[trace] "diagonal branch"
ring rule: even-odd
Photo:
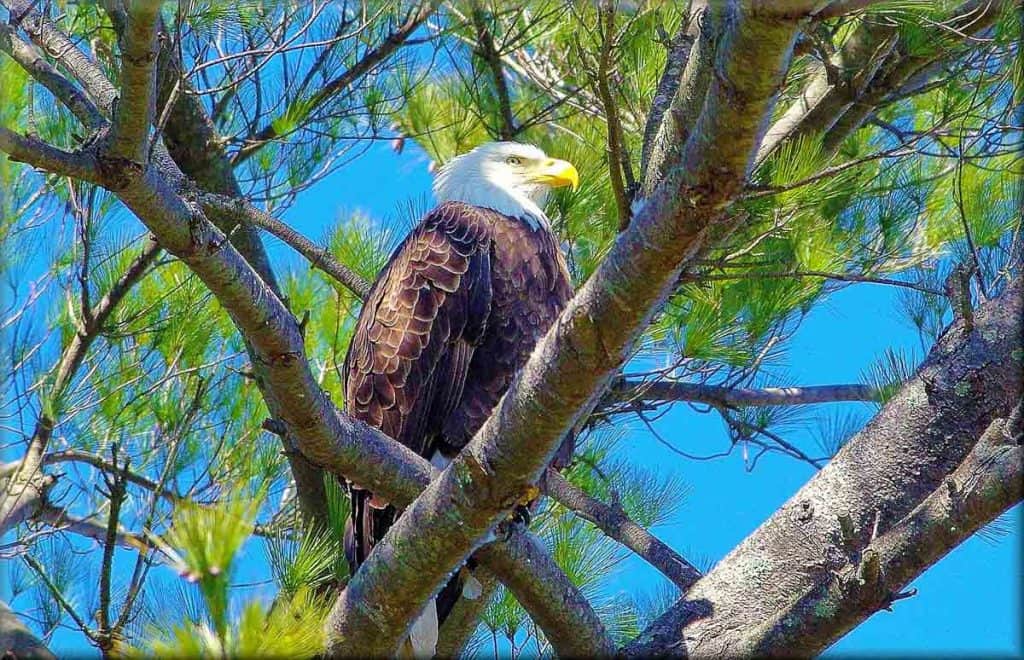
[[[614,645],[604,626],[588,601],[561,570],[536,536],[530,533],[516,534],[508,543],[487,545],[473,556],[485,562],[498,578],[510,589],[533,620],[541,629],[559,657],[601,657],[611,655]],[[529,594],[531,598],[524,600],[521,594]]]
[[[13,27],[8,24],[0,24],[0,49],[5,52],[27,72],[70,109],[86,128],[95,129],[104,124],[106,120],[89,98],[70,81],[58,72],[33,46],[18,38]]]
[[[676,95],[695,39],[690,27],[696,23],[696,13],[692,13],[684,17],[677,32],[666,45],[667,50],[665,67],[655,92],[648,112],[644,130],[641,152],[641,165],[640,178],[642,184],[645,180],[656,137],[661,129],[665,114],[675,102]]]
[[[124,470],[96,454],[84,451],[72,449],[58,451],[45,454],[42,461],[42,465],[54,465],[64,463],[80,463],[88,465],[107,473],[120,472],[128,482],[135,484],[158,495],[172,503],[179,501],[181,497],[171,489],[163,488],[155,481],[134,471]]]
[[[684,592],[701,577],[700,571],[667,545],[628,517],[620,506],[610,506],[590,496],[550,468],[544,475],[544,489],[549,496],[581,517],[593,523],[607,535],[631,550],[663,574]]]
[[[309,260],[312,267],[322,270],[348,289],[363,301],[368,297],[371,285],[357,273],[335,259],[326,248],[318,246],[298,232],[242,199],[210,194],[199,194],[198,199],[207,213],[234,213],[243,217],[253,224],[269,232],[286,243]]]
[[[754,655],[770,655],[781,649],[797,656],[813,656],[879,610],[890,609],[893,602],[909,593],[903,591],[908,584],[950,551],[999,515],[1021,501],[1024,496],[1024,448],[1010,437],[1008,419],[998,418],[993,421],[978,443],[951,475],[917,507],[861,551],[859,559],[801,596],[785,614],[765,622],[758,630],[751,631],[751,637],[759,640]],[[831,615],[824,620],[816,613],[827,610]]]
[[[129,3],[121,51],[120,93],[112,125],[109,146],[109,155],[114,158],[121,158],[137,164],[147,162],[147,137],[155,112],[155,92],[156,62],[158,49],[156,28],[161,0],[136,0]]]
[[[391,655],[421,606],[518,500],[528,495],[564,435],[587,404],[599,396],[673,286],[684,263],[707,248],[711,229],[728,234],[730,220],[724,210],[744,186],[763,117],[769,112],[788,62],[799,22],[761,16],[733,4],[725,8],[719,39],[729,46],[718,53],[717,62],[704,61],[718,70],[710,85],[705,111],[682,155],[684,167],[676,167],[645,204],[587,283],[581,288],[537,348],[497,408],[467,447],[403,514],[355,574],[333,608],[327,624],[329,653]]]
[[[975,449],[979,438],[1020,401],[1024,379],[1020,362],[1011,357],[1023,342],[1021,320],[1024,286],[1019,276],[1001,295],[977,309],[973,330],[962,319],[947,329],[916,374],[842,450],[796,494],[691,589],[684,600],[675,604],[626,649],[627,655],[651,656],[680,648],[699,656],[789,654],[816,655],[869,613],[864,606],[879,607],[879,598],[893,593],[1017,497],[1020,491],[996,492],[977,487],[988,482],[1012,486],[1006,462],[1020,459],[986,443]],[[885,575],[867,593],[831,588],[850,565],[864,566],[868,549],[878,552],[876,567],[866,566],[869,575]],[[785,623],[788,617],[809,621],[805,605],[815,612],[813,641]],[[703,604],[707,615],[694,621],[693,608],[698,602]],[[947,508],[949,493],[956,504],[958,493],[964,497],[962,507]],[[951,473],[953,490],[947,491]]]
[[[31,660],[55,660],[55,656],[46,646],[21,620],[4,601],[0,601],[0,649],[3,649],[6,655],[12,658]]]

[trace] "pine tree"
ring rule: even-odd
[[[886,0],[672,2],[609,0],[287,2],[264,0],[52,2],[0,0],[8,20],[0,25],[0,216],[5,463],[0,468],[0,517],[11,610],[0,610],[0,645],[41,656],[61,628],[109,655],[311,655],[391,650],[429,595],[470,552],[483,597],[462,600],[440,633],[439,655],[572,655],[676,653],[681,639],[691,653],[818,653],[875,612],[904,597],[907,583],[976,531],[998,535],[1001,514],[1021,500],[1021,123],[1020,8],[1009,2]],[[485,140],[527,141],[576,164],[583,187],[554,197],[547,210],[565,249],[577,295],[552,338],[558,360],[529,362],[530,380],[549,384],[553,424],[577,432],[577,454],[564,472],[543,472],[542,458],[562,436],[527,426],[480,431],[480,445],[530,438],[517,469],[545,491],[528,529],[508,525],[497,510],[470,543],[430,544],[427,529],[395,529],[410,551],[434,553],[439,570],[380,590],[387,573],[350,576],[341,550],[348,503],[344,482],[374,483],[392,501],[426,515],[439,505],[420,493],[432,477],[440,491],[513,493],[522,479],[494,473],[466,486],[451,469],[439,477],[345,415],[341,363],[368,285],[428,201],[413,198],[399,220],[354,213],[330,220],[327,235],[306,237],[280,220],[306,192],[386,139],[403,160],[434,168]],[[677,520],[689,488],[674,469],[655,471],[633,460],[629,444],[660,441],[687,462],[740,452],[750,471],[766,453],[806,464],[813,475],[806,487],[727,558],[699,558],[658,540],[658,527]],[[802,320],[842,288],[894,286],[921,350],[889,349],[853,383],[809,387],[786,376],[785,353]],[[722,422],[721,451],[679,446],[657,423],[664,413],[685,406]],[[621,595],[608,587],[633,556],[664,574],[658,588]],[[282,266],[263,246],[271,236],[301,255]],[[869,402],[873,421],[838,403]]]

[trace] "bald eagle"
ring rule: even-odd
[[[543,209],[551,187],[578,186],[578,173],[571,163],[549,157],[538,147],[512,142],[487,143],[449,161],[435,176],[434,193],[439,205],[426,214],[393,254],[373,286],[361,312],[345,361],[345,393],[349,414],[377,428],[442,468],[469,442],[497,404],[539,340],[558,316],[572,294],[568,269]],[[353,485],[351,518],[346,533],[346,556],[354,572],[396,519],[396,510],[367,491]],[[438,623],[442,622],[461,592],[458,576],[454,577],[415,624],[409,636],[427,638],[414,646],[417,654],[432,653]]]

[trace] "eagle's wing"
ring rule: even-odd
[[[429,213],[398,248],[373,287],[361,313],[345,360],[347,413],[375,427],[429,459],[437,445],[444,421],[460,400],[472,354],[483,335],[491,305],[490,249],[491,237],[487,212],[459,203],[445,203]],[[394,511],[369,508],[366,492],[354,494],[353,562],[357,566],[391,523]]]

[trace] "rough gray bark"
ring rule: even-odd
[[[24,624],[5,602],[0,601],[0,653],[6,658],[10,658],[38,660],[53,660],[55,656],[49,650]]]
[[[687,654],[700,656],[786,654],[814,655],[821,652],[851,627],[891,601],[893,595],[966,536],[1020,498],[1020,490],[998,493],[965,486],[964,469],[991,484],[1020,471],[1007,465],[1019,449],[978,474],[979,458],[964,460],[996,419],[1008,417],[1022,395],[1022,284],[1019,276],[1000,296],[978,309],[973,330],[965,333],[962,321],[949,328],[911,381],[820,472],[689,591],[685,597],[650,626],[627,650],[629,655]],[[863,569],[880,576],[867,591],[834,587],[867,563],[872,552],[878,567]],[[974,509],[965,528],[939,534],[943,520],[947,525],[970,510],[973,500],[989,498],[990,505]],[[954,484],[954,493],[966,493],[965,501],[947,506],[941,499],[948,483]],[[969,465],[949,480],[949,475],[961,464]],[[910,512],[928,498],[923,510]]]

